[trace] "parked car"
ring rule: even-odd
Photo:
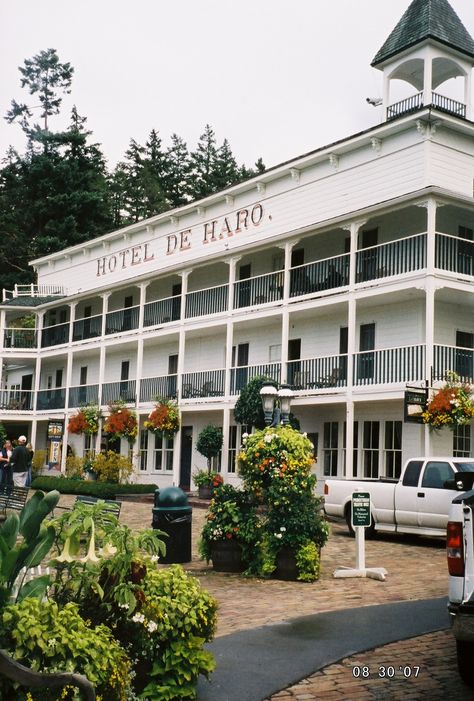
[[[325,511],[328,516],[345,518],[350,532],[353,532],[351,521],[351,500],[353,492],[368,492],[371,496],[371,504],[372,526],[365,531],[368,536],[375,531],[410,533],[431,536],[446,536],[446,529],[451,502],[456,495],[456,478],[459,473],[474,473],[474,460],[468,458],[446,457],[419,457],[408,460],[403,469],[399,480],[385,478],[375,479],[327,479],[324,486],[325,504]]]

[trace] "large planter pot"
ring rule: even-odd
[[[245,565],[242,559],[242,550],[240,544],[234,540],[229,540],[225,541],[217,541],[212,545],[211,552],[211,558],[214,570],[220,572],[241,572],[245,569]]]
[[[202,485],[198,487],[198,494],[199,498],[203,499],[207,499],[207,500],[212,498],[213,491],[213,487],[210,485]]]
[[[298,571],[296,563],[296,551],[292,548],[288,546],[283,546],[278,553],[276,560],[276,568],[273,574],[275,578],[288,581],[296,581],[298,576]]]

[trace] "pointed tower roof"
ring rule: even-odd
[[[474,58],[474,41],[447,0],[414,0],[374,58],[371,65],[375,66],[419,43],[431,38],[460,52]]]

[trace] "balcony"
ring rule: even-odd
[[[41,346],[42,348],[65,344],[69,342],[69,322],[64,323],[44,328],[41,335]]]
[[[37,345],[37,338],[38,338],[36,329],[10,328],[6,328],[4,332],[4,348],[27,349],[36,349]]]
[[[178,376],[175,374],[148,378],[143,378],[140,383],[140,402],[152,402],[159,398],[173,399],[177,397],[177,384]]]
[[[82,341],[100,336],[102,332],[102,315],[97,315],[76,320],[73,324],[73,342]]]
[[[234,285],[234,308],[241,308],[261,304],[277,301],[283,298],[284,271],[278,271],[271,273],[236,281]]]
[[[399,275],[426,268],[426,243],[427,235],[424,233],[357,251],[356,256],[356,282],[365,282],[391,276]]]
[[[432,381],[446,381],[448,372],[455,372],[459,377],[461,381],[470,384],[474,383],[474,350],[466,348],[436,345],[434,347],[434,363]]]
[[[474,276],[474,242],[470,240],[458,237],[437,233],[435,244],[435,267],[442,270],[445,270],[460,274]]]
[[[316,292],[335,289],[347,286],[349,283],[349,262],[350,258],[349,254],[344,254],[339,256],[318,261],[292,268],[290,272],[290,297],[294,297],[309,294]]]
[[[181,296],[175,296],[151,302],[145,304],[144,311],[144,327],[159,325],[172,321],[180,320],[181,308]]]
[[[65,386],[60,388],[50,389],[38,391],[37,398],[36,408],[38,411],[43,410],[48,410],[65,409],[66,390]]]
[[[116,311],[108,312],[106,315],[106,326],[105,331],[106,335],[125,332],[136,329],[138,328],[139,318],[139,306],[133,306]]]
[[[416,345],[378,350],[360,352],[354,355],[354,379],[353,384],[357,386],[402,383],[421,381],[425,379],[425,345]]]
[[[211,370],[202,372],[184,373],[182,377],[182,390],[181,399],[220,397],[224,396],[225,388],[225,369]]]
[[[185,314],[186,318],[190,318],[210,315],[226,311],[228,307],[228,284],[218,286],[191,292],[186,295]]]
[[[434,92],[432,92],[432,106],[437,108],[438,110],[446,112],[453,115],[458,116],[464,119],[466,118],[466,106],[465,104],[442,95]]]
[[[250,380],[258,376],[264,376],[280,383],[281,379],[281,362],[258,365],[244,366],[231,368],[231,386],[230,391],[231,395],[238,395]]]
[[[30,390],[12,389],[6,390],[0,390],[0,409],[8,411],[29,411],[33,409],[34,399],[34,392]]]
[[[99,388],[99,384],[93,385],[86,385],[74,386],[69,388],[68,403],[68,407],[78,407],[90,404],[98,405]]]
[[[347,355],[336,355],[334,356],[318,357],[314,358],[290,361],[287,365],[288,371],[288,383],[292,386],[294,390],[329,389],[344,387],[347,383]]]
[[[398,102],[388,106],[387,111],[387,121],[403,116],[407,115],[423,107],[423,92],[418,93]],[[464,119],[466,118],[466,106],[465,104],[442,95],[438,93],[431,92],[431,103],[427,107],[433,107],[439,110]]]
[[[109,404],[118,400],[121,400],[128,404],[135,404],[136,398],[136,380],[122,380],[124,381],[104,383],[102,386],[102,405]]]

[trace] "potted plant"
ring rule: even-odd
[[[199,491],[200,498],[210,498],[214,486],[218,486],[213,484],[217,473],[211,471],[212,459],[218,455],[222,447],[223,441],[222,430],[218,427],[210,424],[203,428],[198,437],[196,448],[199,453],[207,458],[207,472],[199,471],[194,476],[194,481]]]
[[[198,546],[200,556],[208,562],[212,560],[214,569],[223,572],[241,572],[248,566],[252,556],[252,549],[257,546],[258,532],[258,519],[255,506],[247,493],[230,485],[222,485],[215,491],[206,515],[206,519]]]
[[[161,435],[164,437],[171,438],[176,434],[180,427],[180,417],[178,407],[175,401],[171,400],[157,400],[155,407],[144,422],[144,426],[153,433]]]
[[[472,396],[473,391],[470,386],[459,381],[459,376],[453,372],[447,374],[447,381],[445,385],[435,392],[422,415],[423,422],[428,425],[433,429],[438,429],[447,427],[453,430],[458,426],[469,424],[474,416],[474,400]]]
[[[80,408],[75,414],[70,417],[68,424],[68,432],[74,434],[83,434],[93,435],[97,434],[99,427],[99,421],[101,417],[101,412],[99,407],[94,405],[88,405]]]
[[[223,477],[215,471],[199,470],[193,474],[193,482],[198,488],[198,493],[200,498],[210,499],[214,490],[218,487],[223,484]]]
[[[136,413],[126,407],[123,401],[119,400],[109,405],[109,415],[106,419],[104,424],[103,431],[111,437],[116,439],[125,438],[131,447],[135,441],[138,433],[138,423]]]

